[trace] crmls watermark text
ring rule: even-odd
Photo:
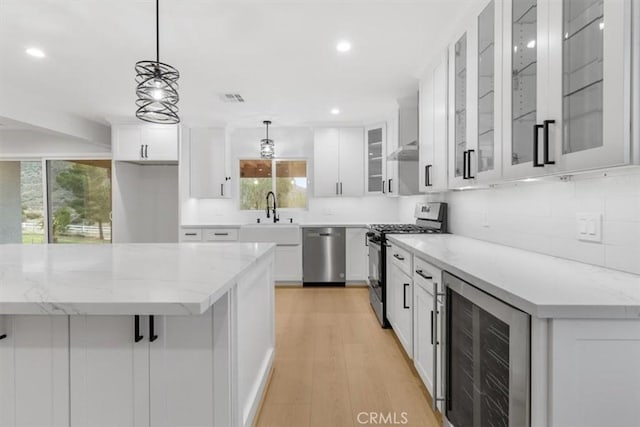
[[[383,424],[387,425],[391,424],[396,425],[404,425],[408,424],[408,414],[405,412],[359,412],[357,415],[357,423],[364,425],[372,425]]]

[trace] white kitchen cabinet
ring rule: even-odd
[[[365,128],[365,168],[366,186],[365,193],[370,195],[386,193],[387,168],[388,164],[386,160],[387,150],[387,122],[370,125]]]
[[[387,121],[386,144],[386,151],[384,154],[384,161],[386,165],[383,177],[382,189],[382,193],[389,197],[395,197],[399,196],[399,182],[398,175],[399,169],[398,160],[389,160],[387,156],[399,148],[399,133],[400,121],[399,112],[397,109],[394,114]]]
[[[498,47],[502,45],[502,1],[493,0],[480,5],[482,9],[476,10],[464,33],[459,36],[449,50],[449,145],[449,187],[457,188],[498,181],[502,177],[501,158],[502,143],[501,132],[501,109],[502,59]]]
[[[174,425],[197,426],[213,426],[214,389],[213,308],[201,316],[138,316],[138,328],[135,327],[135,316],[70,316],[70,350],[71,426],[170,426]]]
[[[276,282],[301,282],[302,278],[302,245],[277,245],[275,253],[275,278]]]
[[[637,426],[640,419],[640,369],[637,364],[640,359],[640,324],[636,319],[620,320],[588,319],[589,320],[553,319],[550,330],[551,337],[549,348],[550,388],[546,396],[550,396],[549,407],[549,425],[553,427],[569,426],[596,427],[608,425],[625,426]]]
[[[368,249],[366,245],[367,241],[366,234],[368,230],[367,228],[346,228],[346,280],[349,282],[366,282],[368,274]]]
[[[409,358],[413,359],[413,279],[406,274],[393,262],[387,262],[387,295],[392,294],[390,303],[392,314],[392,318],[388,318],[395,333]]]
[[[212,198],[231,198],[231,182],[230,163],[225,135],[226,131],[222,128],[191,128],[189,132],[189,163],[190,197],[199,199]]]
[[[430,68],[421,82],[420,95],[420,134],[419,157],[419,191],[428,193],[446,191],[448,187],[447,176],[448,167],[447,162],[447,149],[448,145],[447,136],[447,109],[448,101],[447,97],[448,65],[448,50],[437,57],[435,65]]]
[[[147,162],[178,162],[178,145],[180,129],[178,125],[117,125],[112,127],[112,140],[113,160],[138,162],[142,163]]]
[[[503,74],[514,78],[503,80],[503,177],[518,178],[567,173],[627,164],[631,162],[630,124],[630,2],[625,0],[603,0],[587,2],[540,0],[504,0]]]
[[[68,316],[48,316],[6,315],[0,317],[0,336],[4,336],[0,341],[0,426],[7,427],[34,426],[69,426],[69,377],[68,340]]]
[[[442,271],[414,256],[413,288],[414,292],[413,332],[414,336],[414,365],[425,386],[432,397],[441,397],[443,388],[442,375],[442,354],[440,346],[441,340],[441,329],[439,325],[443,325],[442,312],[442,298],[434,299],[434,292],[443,292],[441,283]],[[434,366],[437,377],[438,381],[434,383]],[[434,389],[437,383],[438,391]]]
[[[355,197],[364,195],[363,180],[364,176],[363,151],[364,138],[362,128],[322,128],[315,130],[314,137],[314,196],[319,197],[330,197],[340,196]]]

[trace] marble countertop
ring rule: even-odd
[[[357,228],[368,228],[370,223],[358,222],[301,222],[295,222],[289,225],[297,225],[302,228],[319,227],[334,227]],[[182,228],[186,229],[199,228],[203,229],[210,228],[238,228],[249,225],[258,225],[258,223],[239,223],[235,224],[231,223],[209,224],[195,225],[181,225]],[[286,225],[290,223],[285,221],[281,221],[276,225]],[[259,224],[262,225],[268,225],[273,223],[264,221]]]
[[[543,318],[609,318],[613,319],[640,318],[640,276],[610,269],[454,235],[391,235],[388,240],[408,249],[422,259],[464,280],[533,316]]]
[[[234,285],[238,278],[275,249],[273,243],[219,243],[212,245],[197,243],[174,244],[119,244],[89,245],[85,244],[13,245],[0,245],[0,314],[33,314],[158,315],[201,315]]]

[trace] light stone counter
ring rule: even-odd
[[[543,318],[565,318],[640,319],[640,276],[610,269],[454,235],[391,235],[389,241],[404,247],[426,261],[461,278],[490,294],[536,317]]]
[[[0,314],[109,315],[201,315],[233,286],[239,277],[250,270],[257,262],[272,253],[276,245],[269,243],[222,243],[211,245],[182,243],[178,244],[34,245],[0,245]]]

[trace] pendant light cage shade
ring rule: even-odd
[[[261,158],[266,159],[271,159],[274,157],[275,153],[275,148],[273,140],[269,139],[262,139],[261,142],[260,146],[260,150]]]
[[[275,154],[275,145],[273,140],[269,138],[268,130],[271,123],[272,122],[267,120],[262,122],[266,127],[266,137],[261,140],[260,149],[261,158],[266,159],[270,159],[274,158]]]
[[[137,105],[136,116],[141,120],[153,123],[170,124],[175,124],[180,122],[177,104],[179,100],[178,87],[179,72],[173,67],[167,64],[160,62],[147,60],[137,62],[135,66],[137,87],[136,92],[137,97],[136,104]]]

